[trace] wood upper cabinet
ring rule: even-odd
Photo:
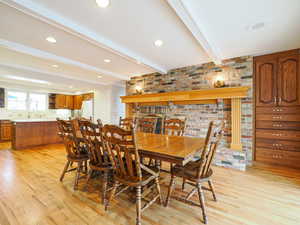
[[[73,106],[74,110],[80,110],[82,106],[82,100],[83,102],[82,97],[81,95],[77,95],[75,96],[74,97],[74,108]]]
[[[67,109],[73,109],[74,107],[74,99],[73,101],[74,97],[71,95],[66,95],[66,104],[65,105]]]
[[[55,108],[58,109],[62,109],[66,108],[66,95],[61,94],[57,94],[56,96],[55,103]]]
[[[300,106],[300,78],[299,71],[300,73],[299,58],[299,54],[294,54],[296,55],[292,55],[284,57],[279,58],[278,84],[278,105],[283,106]]]
[[[276,106],[277,100],[277,60],[275,59],[268,59],[270,60],[258,61],[257,61],[255,65],[256,81],[256,106]]]

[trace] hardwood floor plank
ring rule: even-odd
[[[108,225],[120,224],[127,225],[135,223],[135,205],[126,193],[122,194],[113,200],[108,212],[105,212],[99,197],[99,192],[101,185],[100,181],[93,180],[88,187],[89,192],[83,192],[84,179],[80,179],[78,192],[73,190],[74,173],[67,174],[63,183],[59,182],[59,177],[65,163],[65,153],[63,145],[53,145],[17,151],[9,150],[10,146],[8,143],[0,143],[0,225],[82,225],[86,224],[91,225],[103,224]],[[247,225],[300,225],[300,170],[290,169],[261,164],[257,164],[244,172],[214,166],[215,175],[213,180],[216,191],[218,202],[214,202],[210,192],[205,192],[209,225],[236,225],[240,224]],[[172,199],[168,208],[155,204],[144,211],[142,218],[143,225],[157,225],[202,224],[201,209]],[[161,186],[163,197],[165,198],[170,175],[162,172]],[[175,195],[181,195],[181,179],[176,179]],[[184,195],[192,189],[187,185]],[[191,200],[197,200],[196,194]]]

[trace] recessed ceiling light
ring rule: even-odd
[[[5,78],[17,80],[21,81],[25,81],[30,82],[44,84],[51,84],[50,82],[42,80],[35,79],[22,77],[11,75],[4,75]]]
[[[160,47],[163,45],[163,41],[161,40],[157,40],[154,42],[155,46]]]
[[[96,77],[101,78],[103,77],[100,75]]]
[[[56,43],[56,39],[53,37],[50,36],[46,38],[47,41],[51,43]]]
[[[112,61],[109,59],[104,59],[104,62],[109,63]]]
[[[69,88],[73,88],[72,84],[70,87],[69,85]]]
[[[96,0],[97,5],[102,8],[104,8],[108,7],[109,3],[110,5],[110,0]]]
[[[137,64],[141,64],[141,61],[137,60],[137,62],[136,60]]]
[[[60,67],[59,66],[55,64],[53,65],[51,66],[55,68],[56,68]]]

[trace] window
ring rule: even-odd
[[[47,95],[45,94],[31,93],[19,91],[8,91],[7,94],[7,109],[10,110],[18,110],[39,111],[45,111],[47,108]]]
[[[8,97],[7,108],[10,110],[26,110],[27,106],[27,94],[28,93],[24,92],[8,91],[7,93]]]
[[[28,102],[29,106],[29,110],[32,111],[42,111],[46,110],[46,95],[44,94],[38,94],[30,93],[29,96]]]

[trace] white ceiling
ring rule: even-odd
[[[294,0],[208,0],[112,0],[108,8],[99,8],[93,0],[76,1],[72,0],[55,1],[51,0],[0,0],[0,80],[10,82],[2,76],[8,71],[13,74],[60,82],[57,88],[63,90],[73,86],[72,91],[84,90],[102,85],[121,85],[132,76],[155,72],[165,73],[170,69],[213,61],[218,63],[227,58],[249,55],[257,55],[296,48],[300,48],[300,0]],[[54,36],[58,43],[52,44],[44,40],[49,36]],[[160,39],[165,43],[159,48],[154,45],[154,41]],[[105,63],[103,59],[110,59],[111,63]],[[53,63],[60,67],[52,68]]]

